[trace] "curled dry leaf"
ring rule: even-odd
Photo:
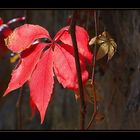
[[[89,43],[89,45],[91,45],[96,44],[100,46],[98,51],[97,53],[96,60],[100,59],[106,55],[108,54],[108,60],[110,60],[113,56],[116,51],[117,47],[117,45],[114,40],[110,35],[108,32],[105,31],[97,37],[92,38]]]
[[[95,118],[96,123],[98,123],[102,122],[105,118],[105,114],[101,112],[97,112]]]
[[[94,44],[95,44],[97,37],[96,36],[92,38],[89,43],[90,46]]]
[[[108,52],[109,48],[108,48],[107,44],[105,44],[103,43],[100,47],[97,53],[96,60],[100,59],[105,56]]]
[[[98,87],[97,83],[94,82],[94,86],[91,82],[91,79],[90,79],[86,82],[85,87],[85,94],[87,94],[89,102],[94,103],[94,92],[96,92],[96,101],[98,102],[102,100],[103,100],[100,94],[100,91]],[[94,88],[95,88],[95,89],[94,90]]]
[[[95,87],[96,97],[96,101],[98,102],[104,99],[101,97],[99,88],[97,83],[94,83],[94,86],[91,82],[91,79],[89,79],[84,86],[84,91],[85,99],[87,102],[94,103],[94,89]],[[75,97],[77,101],[80,97],[80,94],[78,89],[76,92],[75,90]]]

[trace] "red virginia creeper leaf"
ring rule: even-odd
[[[36,106],[31,97],[30,98],[29,102],[30,101],[31,112],[31,116],[30,119],[31,121],[33,117],[34,117],[36,109]]]
[[[3,20],[0,16],[0,26],[3,24]]]
[[[79,26],[76,26],[76,36],[78,48],[79,53],[86,58],[86,59],[90,64],[92,61],[92,55],[88,48],[88,44],[89,38],[87,31],[83,28]],[[65,44],[67,44],[71,46],[73,46],[70,33],[68,32],[69,26],[67,26],[63,28],[56,34],[55,38],[57,38],[55,39],[59,38],[60,35],[60,40]],[[63,34],[61,37],[62,32]]]
[[[21,60],[16,69],[12,73],[12,77],[9,84],[7,89],[4,94],[4,96],[11,91],[16,89],[20,87],[27,81],[29,82],[30,94],[30,98],[33,104],[32,110],[36,106],[40,114],[41,123],[43,123],[46,111],[52,95],[54,82],[53,75],[54,77],[53,71],[53,67],[58,80],[63,86],[74,90],[78,90],[78,83],[77,72],[75,62],[73,44],[72,46],[71,36],[68,31],[69,26],[61,29],[57,34],[53,40],[51,39],[47,30],[37,25],[26,24],[22,26],[15,29],[13,33],[6,39],[8,48],[14,52],[21,52]],[[88,74],[84,60],[85,59],[91,62],[92,56],[88,48],[88,35],[85,29],[76,25],[76,35],[79,53],[80,62],[82,77],[83,84],[88,80]],[[47,44],[43,43],[33,45],[33,42],[40,38],[47,38],[52,42]],[[43,54],[42,52],[44,47],[49,45],[53,46],[47,50]],[[60,45],[57,44],[57,41],[60,41]]]
[[[6,38],[12,33],[12,31],[8,26],[4,28],[2,32],[5,39]]]
[[[22,86],[30,77],[35,67],[39,60],[41,53],[43,49],[46,45],[45,43],[39,44],[37,44],[26,50],[21,54],[21,61],[19,65],[18,63],[18,67],[12,72],[12,77],[8,86],[8,87],[3,96],[7,95],[10,92]]]
[[[30,95],[33,101],[37,107],[40,113],[41,121],[42,124],[45,116],[45,113],[51,97],[51,95],[53,91],[53,86],[54,82],[53,75],[53,55],[52,48],[49,48],[42,56],[35,70],[32,75],[30,81],[29,79]]]
[[[54,67],[55,73],[59,82],[64,86],[64,88],[66,87],[72,89],[77,89],[78,87],[78,83],[76,67],[75,62],[74,56],[71,54],[73,54],[72,50],[68,50],[72,52],[69,52],[62,47],[60,47],[57,43],[54,49]],[[85,82],[88,78],[88,72],[86,70],[85,66],[82,62],[83,61],[80,61],[81,63],[82,77],[82,81]],[[65,45],[66,47],[66,44]]]
[[[26,24],[23,25],[15,29],[10,35],[7,39],[6,42],[8,43],[6,43],[8,48],[14,52],[21,52],[26,49],[30,47],[33,42],[37,39],[42,38],[47,38],[51,39],[50,38],[48,31],[44,28],[38,25]]]
[[[3,23],[0,27],[0,35],[4,37],[3,38],[9,37],[7,36],[10,35],[12,31],[9,27],[8,25],[4,24]]]

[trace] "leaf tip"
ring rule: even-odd
[[[90,46],[96,43],[97,36],[96,38],[96,36],[92,38],[89,42],[89,46]]]
[[[44,121],[45,115],[45,111],[41,111],[43,112],[40,112],[40,124],[42,125]]]
[[[10,92],[9,89],[10,88],[7,88],[2,97],[4,97]]]

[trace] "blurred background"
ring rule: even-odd
[[[109,32],[116,42],[118,46],[117,51],[111,60],[108,63],[106,57],[99,60],[96,65],[95,74],[95,79],[98,89],[98,96],[100,96],[100,99],[98,103],[98,109],[100,114],[90,129],[93,130],[136,130],[140,129],[140,120],[139,122],[140,114],[140,85],[139,87],[140,79],[140,47],[139,43],[140,39],[140,10],[96,10],[98,21],[98,34],[100,34],[105,30]],[[21,106],[21,119],[22,130],[79,130],[80,106],[79,101],[76,101],[73,91],[68,90],[63,88],[55,78],[54,95],[54,99],[50,102],[45,118],[44,123],[40,126],[40,119],[38,111],[35,115],[31,120],[31,111],[29,103],[29,92],[28,85],[24,84]],[[52,38],[53,38],[57,31],[70,23],[70,17],[72,14],[73,10],[50,10],[52,9],[46,10],[31,10],[33,9],[25,10],[18,10],[0,10],[0,16],[3,20],[5,24],[11,19],[19,17],[26,16],[26,21],[19,22],[17,23],[13,23],[9,28],[13,29],[25,23],[37,24],[46,28],[49,32]],[[20,89],[16,90],[12,92],[2,99],[2,96],[7,86],[10,79],[10,75],[15,64],[10,63],[10,57],[11,53],[8,49],[4,54],[0,56],[0,97],[1,95],[0,104],[0,130],[17,130],[17,115],[16,106],[19,95]],[[77,24],[84,27],[88,31],[90,39],[95,36],[94,19],[94,9],[92,10],[80,10],[80,16],[77,20]],[[93,104],[89,102],[87,106],[86,121],[86,126],[90,119],[93,112]]]

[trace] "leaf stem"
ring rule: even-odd
[[[94,98],[94,110],[92,116],[86,129],[88,130],[91,126],[95,118],[97,111],[97,107],[96,94],[95,86],[93,85],[94,90],[93,94]]]
[[[79,59],[78,50],[76,38],[75,29],[77,15],[77,11],[74,11],[71,22],[70,27],[70,31],[69,29],[71,36],[74,49],[74,53],[76,66],[77,72],[78,80],[80,95],[80,101],[81,105],[80,110],[80,127],[83,131],[84,130],[85,124],[85,118],[86,108],[84,96],[83,84],[82,82],[81,69]]]
[[[95,71],[96,59],[96,55],[97,45],[95,41],[95,43],[93,53],[93,64],[92,77],[92,85],[94,83],[95,75]],[[95,10],[94,13],[94,18],[95,32],[95,33],[96,38],[98,34],[97,27],[97,14]]]
[[[5,24],[9,25],[13,23],[18,21],[22,21],[25,20],[26,17],[25,16],[21,17],[12,19]]]
[[[96,56],[97,46],[95,41],[95,43],[93,53],[93,66],[92,75],[92,79],[91,84],[93,85],[94,91],[93,95],[94,99],[94,108],[93,106],[94,110],[92,116],[88,125],[86,129],[89,129],[91,126],[95,118],[97,111],[97,105],[96,96],[95,83],[94,85],[95,77],[95,72],[96,60]],[[94,19],[95,33],[96,38],[98,34],[98,32],[97,27],[98,29],[97,24],[97,14],[95,9],[94,14]]]

